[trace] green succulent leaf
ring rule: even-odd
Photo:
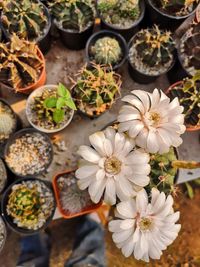
[[[52,97],[45,99],[44,104],[45,108],[55,108],[57,104],[57,98],[55,97]]]
[[[53,119],[55,123],[59,123],[63,121],[64,119],[65,114],[64,110],[60,109],[56,109],[53,113]]]
[[[66,102],[64,98],[58,98],[56,105],[57,110],[58,109],[62,109],[65,105],[66,107]]]
[[[188,195],[190,199],[193,199],[194,197],[194,192],[192,187],[187,181],[185,184],[186,186]]]
[[[76,106],[72,98],[68,98],[70,99],[65,100],[65,104],[71,109],[73,110],[77,110]]]
[[[65,86],[61,83],[59,83],[58,88],[58,95],[61,97],[65,97],[66,98],[70,97],[70,93]]]

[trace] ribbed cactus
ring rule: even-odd
[[[175,45],[170,32],[166,31],[163,31],[159,30],[158,26],[155,25],[153,28],[149,29],[143,29],[139,31],[134,40],[132,44],[132,47],[130,47],[129,56],[130,60],[134,65],[139,66],[138,60],[140,62],[141,62],[149,68],[157,68],[159,71],[159,68],[164,66],[168,63],[173,61],[173,52],[175,48]]]
[[[192,25],[192,26],[181,39],[180,50],[180,56],[182,59],[182,64],[191,75],[194,75],[196,71],[200,69],[200,23]]]
[[[107,23],[119,26],[123,28],[124,27],[128,27],[132,25],[135,20],[139,17],[140,11],[139,4],[139,0],[125,0],[127,1],[121,0],[98,0],[97,8],[101,15],[101,16]]]
[[[170,98],[172,99],[176,97],[178,97],[181,105],[184,107],[185,121],[186,125],[199,127],[200,125],[200,69],[191,79],[189,78],[184,79],[182,84],[180,84],[173,88],[169,93]]]
[[[5,140],[9,138],[9,135],[13,132],[16,127],[16,120],[14,115],[12,111],[9,107],[10,106],[5,105],[4,103],[0,101],[0,143],[4,142]]]
[[[95,16],[96,14],[95,5],[95,1],[93,0],[54,0],[49,4],[50,8],[52,14],[56,20],[56,21],[62,28],[67,29],[74,31],[82,32],[94,23]]]
[[[119,43],[115,38],[108,37],[105,37],[98,39],[94,45],[94,46],[91,47],[91,54],[93,57],[96,63],[101,64],[109,64],[113,65],[117,63],[121,60],[122,56],[122,50]]]
[[[47,15],[45,14],[44,5],[37,0],[22,0],[18,1],[6,0],[1,1],[2,11],[2,16],[1,18],[3,27],[6,29],[9,34],[17,33],[21,37],[25,38],[29,40],[33,40],[37,39],[44,34],[48,21]]]
[[[109,108],[114,102],[117,96],[120,92],[121,82],[121,76],[112,71],[108,72],[106,67],[100,65],[92,64],[93,68],[89,70],[86,66],[82,68],[78,74],[79,78],[78,78],[77,82],[74,82],[75,86],[74,85],[73,96],[76,104],[79,109],[84,112],[91,116],[95,115],[99,115]]]
[[[38,55],[38,46],[34,43],[19,39],[14,33],[9,44],[0,43],[0,82],[1,82],[11,87],[17,91],[21,88],[23,88],[28,85],[34,83],[38,80],[40,74],[43,67],[42,61]]]
[[[199,0],[160,0],[158,1],[154,1],[159,4],[158,5],[168,13],[172,15],[175,14],[173,15],[179,16],[183,16],[188,14],[192,12],[199,2]]]

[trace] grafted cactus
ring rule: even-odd
[[[52,14],[56,20],[56,21],[62,28],[71,30],[81,32],[88,28],[89,27],[94,23],[95,15],[96,15],[95,2],[94,0],[56,0],[49,3],[50,9]]]
[[[25,87],[37,81],[41,73],[41,69],[44,67],[41,59],[38,55],[38,48],[35,43],[22,40],[16,35],[14,34],[11,39],[11,42],[6,44],[0,42],[0,82],[1,82],[11,87],[17,91],[20,89]]]
[[[92,64],[93,68],[89,70],[85,65],[78,74],[78,78],[77,82],[74,82],[74,86],[73,95],[75,102],[78,108],[85,113],[92,116],[95,115],[99,115],[109,108],[114,102],[117,96],[120,92],[121,82],[121,76],[112,71],[108,72],[106,67],[101,65]]]
[[[153,75],[157,75],[164,72],[171,66],[174,59],[173,53],[175,48],[175,44],[169,31],[161,31],[156,24],[153,28],[147,29],[143,29],[137,33],[133,39],[130,47],[129,54],[129,59],[132,65],[138,70],[143,73],[151,74]]]
[[[123,28],[124,27],[128,27],[132,25],[133,23],[139,16],[140,15],[139,0],[125,0],[127,1],[121,0],[99,0],[97,6],[98,9],[102,17],[107,23],[119,26]]]
[[[183,80],[183,82],[174,87],[173,88],[169,93],[170,98],[173,99],[174,97],[178,97],[181,105],[184,107],[185,121],[186,125],[189,126],[193,126],[200,127],[200,70],[191,78],[187,78]]]
[[[180,50],[180,56],[182,60],[182,63],[184,67],[191,75],[194,75],[196,71],[196,70],[200,69],[200,23],[192,25],[192,26],[181,39]]]
[[[29,40],[37,40],[40,36],[44,34],[46,27],[48,23],[48,19],[43,5],[37,0],[22,0],[18,1],[6,0],[1,1],[2,10],[2,14],[1,18],[3,26],[9,34],[17,33],[21,37],[25,38]]]
[[[173,14],[177,16],[183,16],[188,14],[192,12],[199,2],[199,0],[157,0],[158,4],[168,13]]]
[[[91,55],[93,55],[95,62],[101,64],[109,64],[113,65],[119,62],[122,56],[122,50],[119,43],[115,38],[108,37],[104,37],[99,39],[98,39],[94,45],[94,46],[91,47]]]

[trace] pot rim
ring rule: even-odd
[[[7,233],[6,224],[2,216],[0,214],[0,224],[1,222],[4,228],[4,239],[0,248],[0,253],[2,251],[5,245],[7,238]]]

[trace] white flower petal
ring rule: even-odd
[[[127,257],[131,256],[131,255],[133,252],[135,244],[134,245],[133,238],[131,237],[127,240],[126,244],[122,247],[122,252],[125,257]]]
[[[150,130],[147,138],[147,151],[151,153],[156,153],[157,151],[158,153],[159,147],[157,140],[157,136],[155,132],[151,131]]]
[[[124,220],[113,220],[109,222],[108,227],[110,232],[121,232],[122,230],[120,227],[120,226],[123,221]]]
[[[129,238],[133,233],[133,230],[126,230],[119,232],[115,232],[112,236],[114,242],[118,243],[123,242]]]
[[[112,155],[113,151],[113,147],[111,141],[109,139],[105,139],[104,144],[104,148],[105,154],[109,157]]]
[[[106,174],[104,169],[99,169],[96,174],[96,178],[97,180],[101,180],[104,179]]]
[[[78,152],[76,152],[86,160],[93,163],[98,163],[98,162],[100,159],[100,155],[92,148],[88,146],[80,146]]]
[[[113,179],[114,178],[108,178],[106,183],[106,187],[104,196],[104,200],[106,204],[110,205],[114,205],[116,202],[116,192],[115,183]]]
[[[89,176],[95,175],[94,176],[95,178],[96,173],[99,169],[100,168],[96,165],[85,165],[87,166],[80,167],[80,168],[76,170],[75,175],[78,179],[83,179],[88,177]]]
[[[116,208],[119,213],[120,214],[127,218],[128,219],[133,219],[136,215],[136,208],[135,201],[131,199],[129,201],[125,201],[118,204]]]
[[[135,224],[135,220],[133,219],[125,219],[127,220],[123,220],[120,225],[120,227],[122,230],[126,230],[132,228]]]
[[[97,132],[89,136],[89,139],[91,144],[98,153],[102,156],[105,154],[104,147],[103,145],[105,140],[105,136],[103,132]]]
[[[137,211],[143,211],[147,208],[148,202],[148,197],[146,191],[143,189],[137,194],[136,199],[136,207]]]

